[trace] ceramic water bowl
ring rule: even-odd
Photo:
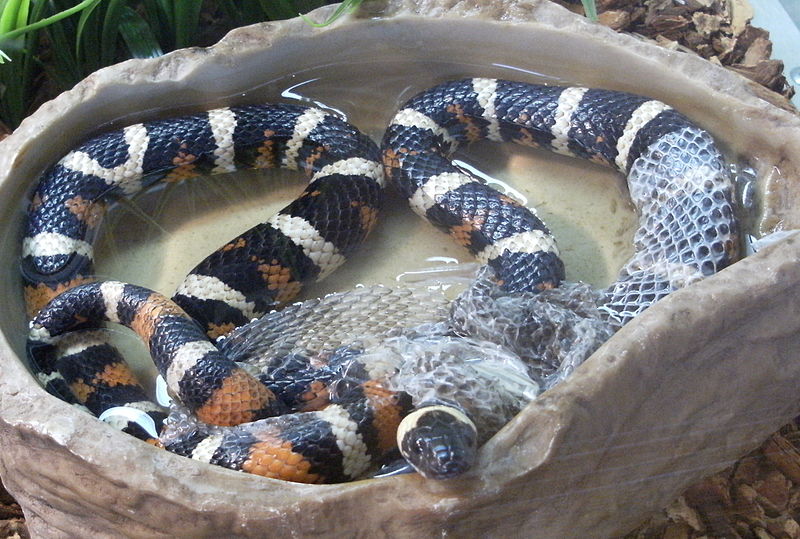
[[[800,227],[800,119],[775,105],[754,84],[700,59],[610,31],[543,0],[484,2],[480,0],[392,0],[318,30],[299,19],[238,29],[210,49],[178,51],[159,59],[127,62],[104,69],[42,107],[0,146],[0,220],[3,224],[0,335],[0,471],[5,485],[23,506],[32,535],[52,537],[103,536],[281,537],[318,536],[420,537],[433,536],[598,537],[624,533],[699,477],[727,466],[800,411],[797,388],[800,377],[800,236],[791,236],[700,283],[672,295],[621,330],[565,382],[538,398],[482,448],[477,469],[461,479],[437,483],[409,475],[325,486],[285,483],[197,463],[143,444],[46,394],[24,364],[25,318],[18,272],[23,201],[40,173],[78,141],[102,128],[217,106],[273,100],[317,102],[342,112],[377,139],[398,104],[416,91],[449,78],[475,76],[578,83],[645,94],[671,104],[713,133],[732,159],[746,157],[757,172],[759,199],[749,227],[756,234]],[[530,151],[486,152],[477,147],[478,162],[515,176],[531,162],[557,177],[552,192],[563,201],[544,206],[564,249],[572,277],[604,285],[623,261],[633,215],[614,199],[618,180],[610,171]],[[141,244],[121,226],[117,237],[129,257],[108,255],[97,271],[167,291],[196,261],[181,246],[213,229],[230,209],[208,208],[190,219],[176,197],[177,210],[165,210],[163,241]],[[457,251],[417,221],[392,216],[371,244],[377,251],[406,253],[413,268],[419,248]],[[330,285],[332,289],[387,274],[378,253]],[[594,207],[605,229],[593,237],[598,226],[571,220]],[[227,229],[207,247],[215,247],[234,234]],[[333,8],[327,7],[311,15],[320,20]],[[592,265],[583,260],[589,253],[603,262]],[[580,200],[572,218],[565,207]],[[243,199],[229,203],[235,206],[250,208]]]

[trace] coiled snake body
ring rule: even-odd
[[[382,168],[408,198],[412,209],[446,232],[494,270],[498,283],[508,291],[530,292],[556,287],[565,276],[553,235],[529,209],[486,186],[450,163],[448,157],[458,143],[488,139],[545,148],[615,167],[625,174],[639,218],[634,255],[606,294],[605,311],[610,320],[624,324],[667,293],[728,266],[737,256],[736,226],[731,206],[731,186],[723,159],[708,134],[664,103],[621,92],[476,78],[445,83],[413,97],[394,117],[383,140],[381,167],[377,148],[354,128],[323,111],[285,104],[218,109],[204,114],[135,125],[96,137],[69,153],[42,178],[33,198],[23,250],[23,275],[32,324],[28,348],[44,382],[63,397],[70,393],[97,413],[119,402],[138,406],[161,421],[161,412],[150,408],[122,359],[98,341],[63,341],[55,352],[58,335],[108,319],[132,327],[145,341],[172,394],[200,420],[234,430],[195,433],[168,446],[172,451],[236,469],[297,481],[340,481],[357,477],[392,451],[399,424],[403,455],[429,477],[450,477],[468,469],[474,454],[435,464],[409,453],[406,440],[417,439],[445,413],[454,436],[466,437],[474,452],[474,428],[453,402],[413,412],[408,397],[365,375],[363,382],[335,396],[328,386],[337,362],[319,368],[297,367],[291,393],[265,385],[218,350],[203,333],[215,338],[297,295],[306,280],[325,276],[343,261],[373,227],[381,200]],[[171,301],[143,288],[116,282],[93,283],[90,239],[110,193],[129,195],[156,181],[231,170],[238,164],[259,168],[282,166],[306,171],[312,181],[302,195],[276,216],[223,246],[192,271]],[[295,410],[279,422],[266,418]]]

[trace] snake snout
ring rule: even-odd
[[[462,412],[456,408],[444,405],[422,407],[409,415],[400,423],[397,436],[400,452],[412,467],[424,477],[432,479],[447,479],[455,477],[469,470],[475,462],[477,455],[477,432],[474,423]]]
[[[429,449],[425,453],[422,462],[417,470],[425,477],[433,479],[447,479],[455,477],[469,470],[475,462],[477,451],[474,440],[465,440],[459,436],[447,436],[437,442],[429,445]]]

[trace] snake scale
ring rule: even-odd
[[[303,359],[258,377],[224,354],[211,340],[293,299],[309,280],[325,277],[351,254],[374,226],[381,204],[384,173],[408,199],[412,209],[452,237],[493,270],[497,284],[509,293],[532,293],[557,287],[565,276],[554,237],[534,212],[454,166],[449,157],[459,144],[487,140],[543,148],[616,168],[625,175],[639,219],[634,254],[608,289],[601,309],[609,320],[621,326],[668,293],[718,271],[738,258],[737,227],[731,203],[732,186],[723,158],[709,134],[663,102],[619,91],[543,85],[484,78],[450,81],[422,92],[403,105],[390,122],[380,150],[354,127],[322,110],[291,105],[229,107],[180,118],[141,123],[94,137],[66,155],[42,176],[32,198],[23,246],[22,272],[31,323],[28,350],[42,383],[60,397],[86,405],[95,415],[121,403],[142,410],[161,425],[165,412],[150,403],[120,355],[95,334],[69,334],[107,320],[129,326],[144,340],[172,395],[202,423],[220,426],[191,430],[174,440],[152,442],[195,459],[266,476],[302,482],[334,482],[357,478],[398,449],[425,477],[450,478],[468,470],[475,458],[477,435],[472,419],[457,402],[415,403],[345,351],[317,365]],[[158,181],[174,181],[205,173],[229,172],[237,167],[266,168],[278,166],[304,171],[311,181],[301,196],[278,214],[223,246],[191,271],[172,299],[141,287],[112,281],[93,282],[91,239],[107,206],[117,196],[128,196]],[[361,372],[357,382],[333,391],[337,375],[344,367]],[[141,438],[151,438],[133,423],[120,426]]]

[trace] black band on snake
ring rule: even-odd
[[[225,357],[197,330],[188,329],[196,319],[210,336],[220,335],[294,296],[306,279],[329,273],[359,243],[373,225],[380,202],[380,174],[375,148],[355,129],[316,109],[276,105],[222,109],[184,118],[139,124],[91,140],[64,157],[42,180],[34,196],[23,251],[23,273],[31,316],[58,293],[92,279],[90,239],[108,193],[131,193],[159,179],[231,170],[238,161],[257,168],[281,165],[306,170],[313,182],[300,198],[274,218],[230,242],[195,268],[174,298],[191,316],[157,294],[121,283],[84,284],[59,297],[35,317],[29,346],[35,358],[59,335],[84,321],[113,320],[130,326],[149,343],[155,361],[173,393],[203,421],[224,425],[256,420],[282,411],[281,384],[269,389]],[[664,103],[622,92],[529,84],[491,79],[469,79],[442,84],[413,97],[394,117],[383,140],[383,165],[387,174],[409,199],[412,209],[439,227],[494,270],[497,281],[509,291],[531,292],[557,287],[565,275],[552,234],[531,211],[451,165],[448,158],[457,143],[488,139],[545,148],[612,166],[627,174],[629,188],[640,219],[635,238],[635,254],[606,292],[605,314],[618,324],[625,323],[670,292],[724,268],[737,258],[736,226],[731,209],[731,186],[722,157],[708,134]],[[380,380],[368,380],[343,396],[317,403],[321,408],[220,431],[209,431],[171,447],[178,453],[228,467],[296,481],[339,481],[356,477],[395,447],[394,432],[404,455],[428,477],[448,478],[467,470],[474,460],[474,426],[455,406],[430,406],[401,419],[411,410],[406,398],[383,388]],[[455,431],[453,446],[437,434],[440,422]],[[63,368],[64,360],[39,359],[51,371]],[[341,224],[322,229],[333,215],[340,216]],[[379,432],[365,427],[381,416]],[[422,432],[423,443],[412,442]]]
[[[413,210],[444,230],[495,270],[499,282],[509,290],[533,290],[556,286],[564,274],[554,239],[534,214],[514,200],[498,193],[450,163],[448,157],[458,143],[482,140],[505,141],[571,155],[614,167],[627,176],[630,194],[639,215],[639,227],[634,236],[635,252],[607,292],[607,300],[603,308],[609,317],[624,324],[666,294],[724,268],[738,258],[737,230],[731,204],[732,185],[723,159],[709,134],[664,103],[624,92],[576,87],[548,86],[492,79],[476,78],[445,83],[415,96],[395,115],[383,140],[382,151],[387,174],[407,197]]]
[[[89,242],[112,195],[130,195],[159,180],[172,181],[205,172],[214,173],[230,172],[238,167],[264,168],[281,167],[304,171],[311,181],[301,196],[269,220],[254,227],[214,252],[192,270],[172,298],[214,338],[295,297],[305,282],[329,275],[364,239],[375,223],[382,200],[382,178],[376,145],[354,127],[322,110],[292,105],[265,105],[219,109],[186,117],[142,123],[90,139],[66,155],[42,177],[31,202],[27,232],[23,242],[23,274],[27,302],[31,316],[58,292],[92,280],[92,248]],[[204,337],[201,345],[187,348],[179,355],[154,359],[169,388],[185,405],[211,423],[225,426],[269,416],[271,397],[254,377],[204,357],[210,344]]]

